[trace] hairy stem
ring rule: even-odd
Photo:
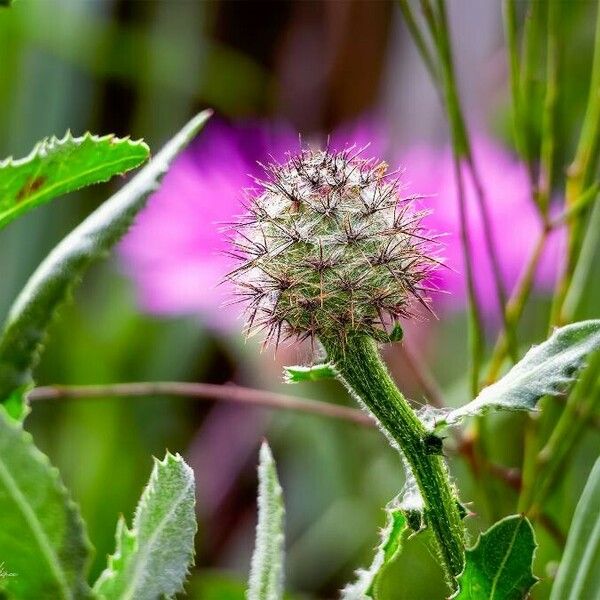
[[[434,535],[448,582],[454,587],[454,578],[462,571],[464,564],[465,533],[458,507],[457,497],[450,480],[443,456],[429,452],[426,442],[428,432],[391,379],[388,372],[379,355],[375,342],[369,337],[356,335],[350,338],[344,345],[337,339],[321,339],[326,351],[338,370],[339,378],[360,403],[370,410],[394,445],[400,448],[410,467],[419,487],[425,506],[427,523]]]

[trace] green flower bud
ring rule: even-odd
[[[242,299],[247,301],[247,332],[261,328],[276,344],[288,337],[310,338],[326,336],[345,340],[353,334],[366,334],[378,339],[397,324],[398,319],[411,315],[414,299],[429,309],[426,280],[440,261],[432,252],[435,245],[420,223],[426,212],[414,210],[413,197],[402,197],[399,179],[387,171],[387,163],[359,158],[360,152],[350,148],[340,152],[304,150],[285,164],[265,167],[268,177],[257,181],[258,189],[251,192],[245,215],[234,225],[233,254],[242,263],[227,276],[235,284]]]

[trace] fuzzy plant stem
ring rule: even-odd
[[[464,565],[465,532],[459,511],[458,500],[450,480],[443,456],[431,453],[426,442],[428,432],[393,382],[379,354],[375,341],[368,336],[358,335],[349,338],[343,345],[339,339],[326,338],[321,341],[330,359],[335,364],[340,380],[356,398],[363,405],[373,414],[384,431],[402,451],[418,484],[424,503],[427,523],[434,535],[448,582],[453,588],[455,579],[462,570]]]

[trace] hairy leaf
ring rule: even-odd
[[[400,505],[399,499],[395,498],[386,508],[386,524],[381,533],[381,540],[372,563],[369,568],[356,571],[357,578],[356,582],[345,587],[342,592],[342,600],[362,600],[366,598],[377,599],[379,586],[384,573],[397,557],[401,551],[403,536],[408,526],[407,518],[404,511]]]
[[[88,185],[106,181],[115,175],[124,173],[144,162],[149,157],[149,147],[141,141],[132,141],[127,138],[121,139],[112,135],[98,136],[87,133],[81,137],[74,137],[69,132],[61,139],[55,137],[47,138],[38,143],[29,155],[16,161],[12,157],[0,162],[0,229],[21,214],[57,197]]]
[[[252,558],[248,592],[247,596],[248,600],[279,600],[283,597],[284,561],[284,509],[282,492],[278,479],[274,460],[269,445],[265,442],[261,445],[258,471],[259,481],[258,504],[258,519],[255,548]]]
[[[437,428],[454,424],[469,416],[481,415],[491,409],[532,411],[540,398],[546,395],[557,395],[564,392],[574,381],[579,370],[584,366],[587,356],[600,347],[600,320],[589,320],[572,324],[555,330],[549,339],[537,346],[532,347],[523,358],[499,381],[485,388],[476,399],[462,407],[452,411],[443,419],[437,421]]]
[[[310,366],[284,366],[284,379],[285,383],[295,383],[307,381],[312,381],[330,378],[335,378],[336,374],[335,367],[328,363]]]
[[[94,586],[94,593],[106,600],[155,600],[164,596],[170,597],[181,591],[194,555],[194,537],[197,529],[195,514],[195,489],[193,472],[180,456],[168,453],[163,461],[156,460],[150,479],[137,507],[132,528],[128,529],[123,517],[118,523],[116,537],[116,552],[108,559],[108,566]]]
[[[458,578],[459,589],[452,598],[459,600],[521,600],[526,597],[531,587],[536,583],[537,579],[532,572],[532,565],[536,544],[533,529],[527,518],[521,515],[514,515],[502,519],[481,535],[473,548],[467,550],[465,568]]]
[[[584,598],[593,591],[597,592],[600,588],[600,520],[597,515],[600,505],[600,459],[598,459],[590,475],[577,505],[569,532],[565,549],[551,593],[550,600],[579,600]]]
[[[144,207],[147,197],[158,188],[159,182],[168,169],[172,161],[194,136],[210,116],[210,112],[205,111],[193,119],[173,138],[149,164],[115,195],[101,206],[60,243],[48,256],[32,276],[12,307],[0,338],[0,400],[13,418],[23,418],[27,411],[23,397],[32,380],[32,370],[35,366],[48,328],[57,309],[67,297],[69,292],[94,260],[104,255],[126,232],[138,212]]]
[[[22,600],[73,600],[89,597],[89,589],[86,583],[86,577],[91,555],[91,548],[79,512],[59,478],[58,472],[35,446],[30,435],[0,411],[0,513],[3,517],[0,532],[0,562],[3,571],[7,576],[0,579],[0,590],[4,590],[10,598]]]

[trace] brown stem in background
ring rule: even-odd
[[[357,409],[303,398],[234,385],[223,385],[183,382],[131,382],[118,384],[73,386],[61,385],[52,385],[33,388],[27,398],[33,402],[68,399],[93,399],[124,396],[129,397],[162,396],[162,395],[228,402],[239,405],[292,410],[346,421],[370,428],[375,428],[375,423],[369,416]],[[519,491],[521,476],[518,470],[487,462],[486,466],[489,473],[513,489]],[[474,466],[471,460],[472,449],[467,439],[463,438],[457,441],[456,447],[447,449],[463,457],[473,470]],[[553,537],[559,544],[564,545],[564,535],[546,514],[540,516],[540,523]]]
[[[427,398],[430,405],[439,408],[444,408],[445,404],[443,398],[443,392],[440,387],[435,378],[427,366],[415,352],[407,344],[400,344],[400,351],[407,365],[414,377],[417,383]]]
[[[34,388],[28,395],[29,401],[87,398],[100,398],[120,396],[137,397],[164,395],[209,400],[218,400],[248,406],[256,406],[297,411],[348,421],[360,425],[370,427],[374,426],[372,419],[361,411],[353,408],[271,392],[234,385],[221,385],[201,383],[177,382],[135,382],[118,384],[70,386],[54,385]]]

